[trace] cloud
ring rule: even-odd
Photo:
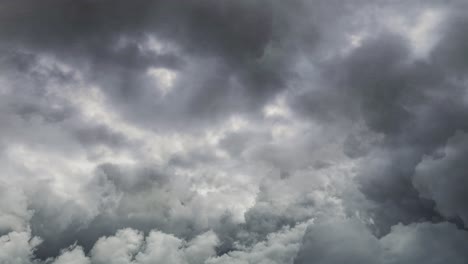
[[[240,110],[244,107],[255,108],[282,87],[282,76],[286,75],[282,60],[267,50],[272,40],[272,6],[266,1],[220,1],[201,1],[181,7],[168,1],[142,1],[130,4],[124,1],[114,2],[92,2],[82,1],[71,4],[52,0],[39,4],[27,0],[1,6],[5,22],[0,30],[0,38],[7,40],[4,46],[8,49],[21,43],[22,48],[35,53],[51,54],[75,68],[80,68],[80,74],[85,75],[87,80],[99,83],[105,92],[115,100],[117,109],[127,118],[150,125],[147,118],[141,119],[141,115],[148,111],[158,111],[160,121],[169,120],[174,126],[177,119],[187,122],[192,114],[208,118],[224,113],[223,108]],[[179,78],[172,89],[177,92],[178,96],[164,95],[164,100],[147,100],[161,96],[154,92],[161,83],[152,81],[146,73],[153,70],[170,72]],[[54,6],[58,13],[50,12],[50,6]],[[215,99],[206,104],[207,96]]]
[[[400,225],[392,227],[391,233],[381,239],[381,243],[386,251],[386,259],[387,263],[413,263],[417,262],[428,263],[441,263],[445,262],[458,263],[463,263],[467,257],[463,249],[466,245],[467,241],[467,236],[466,232],[460,232],[454,225],[446,223],[435,224],[423,223],[406,226]]]
[[[14,186],[10,186],[1,184],[0,187],[0,227],[0,233],[2,233],[13,230],[14,231],[22,231],[26,230],[33,213],[32,211],[28,209],[28,203],[27,198],[22,191]]]
[[[454,225],[446,223],[433,224],[429,223],[418,223],[405,226],[401,224],[392,227],[390,233],[380,239],[376,238],[363,223],[352,219],[332,219],[327,221],[310,225],[307,229],[303,243],[294,263],[341,263],[345,261],[351,263],[448,263],[463,263],[467,257],[464,249],[468,240],[466,232],[460,231]]]
[[[18,231],[13,231],[9,233],[0,237],[0,263],[11,264],[16,263],[25,264],[32,263],[32,258],[34,257],[34,253],[35,247],[39,245],[43,241],[37,237],[32,237],[30,231],[16,232]]]
[[[332,1],[199,0],[181,4],[166,0],[43,0],[20,0],[0,4],[0,213],[0,262],[47,263],[256,263],[432,263],[463,263],[468,259],[461,249],[466,243],[465,166],[468,105],[466,89],[466,24],[465,4],[430,1]]]
[[[93,262],[100,263],[105,263],[109,262],[118,263],[131,263],[134,256],[139,250],[142,245],[144,237],[140,232],[130,229],[124,229],[118,231],[115,236],[107,237],[103,237],[98,240],[94,246],[91,252]]]
[[[56,264],[89,264],[91,263],[89,259],[85,255],[82,248],[78,246],[74,246],[70,248],[63,251],[60,256],[59,256],[51,263]]]
[[[86,256],[83,250],[80,246],[73,245],[62,250],[59,256],[54,259],[49,258],[43,262],[38,262],[34,258],[35,247],[41,243],[41,239],[32,236],[27,232],[12,232],[0,238],[0,261],[5,264],[14,263],[42,263],[65,264],[88,264],[111,263],[115,264],[136,263],[145,263],[164,262],[190,264],[197,264],[202,263],[209,258],[214,255],[216,246],[218,242],[216,235],[210,231],[202,234],[189,241],[185,241],[172,235],[163,233],[159,231],[151,231],[146,238],[140,231],[129,228],[118,230],[115,235],[107,237],[102,237],[98,239],[90,252],[89,256]]]
[[[437,210],[448,218],[460,217],[466,225],[468,218],[468,213],[463,205],[464,198],[465,194],[464,190],[467,188],[468,184],[463,174],[465,163],[464,161],[467,154],[467,140],[466,133],[459,132],[449,139],[447,144],[441,151],[440,156],[436,157],[426,157],[418,164],[413,181],[414,185],[419,191],[421,196],[435,201]]]
[[[276,232],[272,232],[264,241],[260,241],[250,247],[237,249],[218,257],[209,259],[206,263],[213,264],[236,263],[291,263],[298,250],[301,243],[301,239],[304,233],[307,223],[302,223],[293,228],[289,227],[284,227]]]
[[[400,222],[409,223],[423,219],[437,221],[443,218],[435,209],[432,198],[420,195],[413,183],[415,169],[424,157],[433,155],[459,130],[466,131],[466,91],[458,80],[460,74],[455,70],[446,70],[453,61],[439,59],[448,57],[448,52],[458,52],[458,45],[464,41],[452,35],[455,29],[462,29],[464,19],[454,15],[454,19],[440,14],[441,26],[433,33],[438,40],[428,52],[425,58],[416,57],[412,55],[411,33],[396,30],[394,25],[387,21],[386,13],[391,12],[392,8],[386,7],[375,12],[382,12],[383,19],[376,22],[383,24],[385,28],[372,32],[359,40],[359,45],[342,53],[336,53],[315,66],[320,76],[312,80],[316,87],[301,90],[289,99],[296,113],[340,130],[349,129],[345,132],[344,151],[351,158],[363,158],[367,161],[361,167],[357,179],[360,183],[362,192],[371,200],[377,202],[374,219],[379,223],[379,232],[383,234],[389,231],[389,227]],[[432,13],[435,7],[429,4],[427,7]],[[440,30],[448,25],[452,26],[450,30]],[[361,135],[360,139],[356,140],[356,134]]]
[[[294,261],[295,264],[308,263],[322,263],[327,264],[348,262],[349,263],[377,263],[382,253],[378,245],[378,239],[373,236],[363,224],[352,220],[341,220],[337,219],[322,223],[312,224],[307,230],[302,243],[300,251]]]

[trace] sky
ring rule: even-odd
[[[468,264],[468,15],[465,1],[379,0],[132,0],[16,0],[0,2],[0,264],[321,264],[363,264]]]

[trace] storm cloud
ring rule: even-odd
[[[422,1],[312,0],[271,1],[265,0],[208,0],[186,1],[154,0],[21,0],[0,2],[0,263],[48,264],[149,263],[199,264],[250,263],[385,263],[468,263],[468,208],[466,204],[468,189],[468,96],[467,89],[468,49],[466,4],[459,2]]]

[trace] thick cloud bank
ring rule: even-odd
[[[428,263],[468,263],[468,86],[468,24],[467,5],[461,1],[265,0],[208,0],[186,1],[160,0],[17,0],[0,2],[0,264],[122,264],[127,263],[224,264],[381,263],[385,264]]]

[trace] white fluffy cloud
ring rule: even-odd
[[[193,264],[201,264],[207,259],[215,254],[215,248],[218,242],[216,235],[212,232],[207,232],[200,235],[188,242],[169,234],[158,231],[151,231],[146,238],[142,233],[138,231],[130,229],[124,229],[119,231],[113,236],[100,238],[96,243],[91,251],[90,258],[93,264],[104,263],[127,264],[127,263],[144,264],[157,262],[158,263]]]
[[[215,253],[220,241],[214,232],[208,231],[188,241],[169,234],[154,230],[146,236],[141,232],[130,228],[118,230],[115,235],[99,238],[87,256],[81,246],[74,245],[63,249],[58,257],[40,261],[35,258],[34,253],[37,246],[42,242],[40,238],[31,236],[30,232],[12,232],[0,237],[0,263],[11,264],[15,263],[28,264],[36,263],[69,264],[100,264],[104,263],[121,264],[173,263],[178,264],[251,264],[255,263],[268,264],[283,264],[320,263],[324,264],[353,263],[368,264],[375,263],[392,264],[431,263],[435,264],[446,263],[463,264],[468,256],[465,249],[468,245],[468,234],[459,231],[455,225],[447,223],[434,224],[425,222],[408,225],[399,224],[391,228],[391,232],[382,238],[375,237],[364,223],[358,219],[347,219],[336,217],[328,219],[312,220],[298,224],[294,227],[284,227],[278,231],[270,233],[264,240],[248,245],[236,244],[233,250],[220,256]]]
[[[42,242],[40,238],[36,237],[31,237],[31,231],[16,232],[18,231],[13,231],[9,233],[0,237],[0,263],[9,264],[28,264],[33,262],[34,257],[34,253],[35,247],[39,245]]]
[[[4,184],[0,181],[0,233],[1,233],[13,230],[14,231],[22,231],[26,230],[33,213],[33,211],[28,208],[28,201],[23,191],[16,186],[11,186]]]
[[[56,258],[52,263],[53,264],[91,264],[91,263],[90,259],[86,257],[84,253],[82,248],[78,246],[74,246],[72,247],[67,249],[63,251],[61,255]]]

